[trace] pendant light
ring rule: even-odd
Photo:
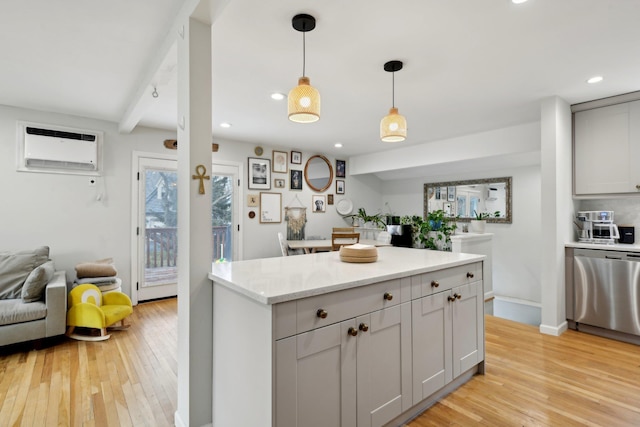
[[[315,88],[310,85],[310,80],[305,74],[305,46],[305,33],[314,29],[316,22],[314,17],[306,14],[299,14],[293,17],[292,22],[293,28],[298,31],[303,33],[303,70],[302,77],[299,78],[298,85],[289,92],[288,99],[288,114],[289,120],[299,123],[310,123],[319,120],[320,116],[320,94]]]
[[[407,128],[406,118],[398,113],[398,110],[395,106],[395,86],[394,73],[402,69],[403,63],[397,60],[393,60],[384,64],[384,70],[392,73],[392,107],[389,112],[389,114],[382,119],[380,125],[380,137],[383,142],[400,142],[406,140]]]

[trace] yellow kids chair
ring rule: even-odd
[[[102,294],[98,287],[92,284],[83,284],[73,288],[70,292],[68,300],[67,323],[68,328],[66,334],[71,338],[88,341],[101,341],[109,338],[106,329],[119,322],[118,329],[124,329],[131,325],[124,323],[125,318],[133,313],[132,304],[128,296],[124,293],[115,291]],[[90,335],[83,335],[74,333],[75,327],[93,329],[99,329],[100,336]]]

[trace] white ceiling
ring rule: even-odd
[[[293,148],[343,157],[399,147],[379,141],[379,122],[391,106],[391,75],[383,70],[383,63],[396,58],[406,64],[395,76],[395,103],[408,122],[408,138],[402,145],[416,144],[538,120],[540,99],[558,94],[570,104],[640,90],[640,0],[532,0],[516,6],[509,0],[276,0],[230,0],[213,23],[213,136],[218,138]],[[121,123],[128,119],[133,104],[140,107],[138,124],[176,130],[176,52],[165,47],[182,5],[194,0],[123,0],[97,1],[75,0],[3,0],[0,16],[0,104],[85,116]],[[287,93],[302,74],[302,35],[291,27],[291,18],[298,13],[309,13],[317,18],[317,29],[307,34],[306,73],[323,98],[321,121],[305,125],[288,122],[285,101],[270,100],[272,91]],[[602,74],[606,79],[598,85],[586,85],[586,78]],[[152,86],[156,86],[160,97],[151,98]],[[231,122],[231,129],[220,128],[220,122]],[[332,146],[338,141],[345,146],[339,150]]]

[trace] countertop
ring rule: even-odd
[[[640,252],[640,244],[601,244],[591,243],[575,242],[565,243],[565,247],[575,248],[604,250],[617,251],[636,252]]]
[[[212,271],[208,276],[213,282],[231,289],[264,304],[273,304],[370,284],[384,280],[395,279],[484,260],[485,255],[478,255],[396,247],[378,247],[378,261],[371,263],[349,263],[340,261],[338,251],[222,263],[212,265]]]

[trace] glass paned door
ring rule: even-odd
[[[134,282],[132,295],[134,302],[176,296],[178,275],[177,266],[178,253],[177,206],[177,161],[172,159],[161,159],[145,157],[138,157],[136,171],[139,175],[135,197],[138,202],[133,204],[138,209],[134,214],[137,225],[135,240],[135,259],[132,263],[132,275]],[[213,163],[210,184],[212,198],[211,215],[211,224],[213,252],[213,262],[227,262],[239,259],[240,247],[239,214],[240,210],[238,188],[239,166]]]
[[[237,229],[238,220],[237,215],[237,195],[235,190],[237,181],[238,169],[237,167],[218,164],[214,164],[211,178],[213,253],[213,262],[229,262],[235,260],[237,251],[238,234]]]
[[[168,297],[177,295],[177,274],[178,238],[177,219],[178,215],[177,196],[177,164],[176,160],[141,159],[139,187],[139,197],[141,204],[140,211],[144,216],[139,232],[139,268],[141,273],[141,279],[138,284],[138,300],[142,301],[152,299]]]

